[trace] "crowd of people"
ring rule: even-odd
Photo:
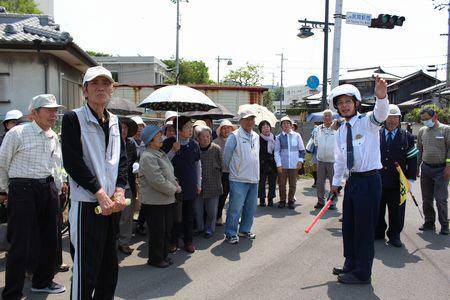
[[[204,238],[212,238],[218,226],[224,226],[225,241],[235,245],[241,238],[256,239],[253,223],[257,205],[273,207],[278,180],[279,199],[278,208],[295,208],[298,173],[304,163],[306,151],[314,154],[316,167],[317,210],[325,206],[327,178],[331,195],[338,195],[346,177],[342,223],[345,262],[332,270],[340,282],[347,284],[370,284],[375,240],[388,237],[388,243],[395,247],[402,247],[400,236],[404,223],[406,203],[399,205],[401,190],[396,164],[402,168],[412,187],[418,172],[417,163],[421,162],[421,184],[425,221],[420,230],[435,230],[435,213],[432,202],[436,200],[441,235],[448,235],[448,187],[450,175],[450,127],[439,122],[436,112],[428,108],[422,110],[420,116],[423,124],[416,143],[410,133],[400,128],[401,113],[398,107],[388,102],[386,81],[375,78],[375,106],[373,112],[360,115],[361,95],[353,85],[341,85],[331,91],[330,101],[342,119],[334,120],[332,110],[323,111],[323,123],[315,128],[306,147],[301,136],[294,128],[295,123],[287,116],[280,118],[281,132],[275,136],[273,125],[267,119],[255,124],[256,113],[250,109],[239,111],[239,126],[224,119],[215,131],[211,119],[194,122],[190,118],[167,111],[164,126],[146,125],[140,117],[118,117],[105,109],[113,93],[114,80],[110,72],[102,67],[94,67],[87,70],[83,80],[83,93],[87,104],[63,115],[61,131],[61,143],[53,130],[60,107],[54,95],[46,94],[33,97],[30,106],[30,122],[16,126],[22,115],[17,111],[10,112],[3,122],[6,132],[0,150],[0,201],[8,205],[8,239],[10,246],[7,257],[5,287],[2,294],[3,299],[20,299],[27,270],[32,272],[32,292],[62,293],[66,287],[52,281],[60,263],[56,261],[59,235],[59,195],[70,193],[70,209],[69,214],[71,254],[73,261],[71,291],[71,299],[113,299],[118,277],[117,249],[127,255],[131,254],[134,214],[139,209],[136,232],[148,235],[148,265],[164,269],[173,264],[169,254],[183,249],[189,253],[195,253],[194,236],[202,234]],[[226,222],[222,216],[227,198]],[[385,220],[386,205],[389,213],[388,225]],[[337,210],[335,201],[328,209]],[[256,124],[259,134],[254,130]]]

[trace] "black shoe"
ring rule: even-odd
[[[343,218],[339,218],[338,220],[339,222],[343,222]]]
[[[436,230],[436,228],[434,224],[430,224],[424,223],[420,228],[419,226],[419,230],[424,231],[432,231]]]
[[[279,202],[278,208],[284,208],[286,206],[286,202]]]
[[[288,204],[288,208],[291,209],[295,209],[294,202],[296,201],[289,201]]]
[[[371,282],[370,276],[368,280],[361,280],[356,277],[350,272],[348,273],[346,273],[338,275],[337,280],[338,278],[338,281],[344,284],[370,284]]]
[[[447,227],[445,228],[444,226],[442,229],[441,227],[440,234],[443,235],[449,235],[449,228]]]
[[[261,199],[259,203],[259,206],[262,207],[266,207],[265,199]]]
[[[52,282],[49,286],[42,288],[36,288],[32,287],[31,290],[32,292],[37,293],[38,293],[57,294],[65,292],[66,288],[62,285]]]
[[[274,203],[273,204],[273,199],[269,199],[268,202],[267,206],[269,207],[273,207]]]
[[[319,202],[318,201],[314,207],[316,209],[320,209],[324,207],[324,204],[323,204]]]
[[[395,247],[400,248],[403,246],[402,241],[401,243],[400,239],[389,239],[387,243]]]
[[[345,268],[339,268],[335,267],[334,269],[333,267],[332,274],[334,275],[338,275],[347,273],[351,272],[351,270],[344,267]]]

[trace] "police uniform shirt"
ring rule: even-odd
[[[389,102],[387,97],[383,99],[377,99],[375,103],[374,111],[366,114],[358,114],[340,126],[336,135],[335,157],[333,183],[332,186],[340,186],[343,178],[344,173],[347,168],[347,123],[351,124],[354,162],[351,172],[364,172],[381,169],[382,167],[380,149],[379,129],[383,122],[387,119],[389,111]]]

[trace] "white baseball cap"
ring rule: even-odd
[[[178,115],[178,113],[174,111],[166,111],[165,116],[165,120],[167,123],[167,120],[173,117],[177,117]]]
[[[52,94],[42,94],[34,97],[31,102],[29,108],[30,112],[32,109],[45,108],[59,108],[64,106],[59,104],[58,104],[56,100],[56,97]]]
[[[285,121],[289,121],[291,124],[292,125],[293,125],[293,121],[291,120],[289,116],[285,116],[280,119],[280,124]]]
[[[138,125],[142,125],[146,126],[146,125],[143,120],[140,116],[135,116],[131,117],[131,119],[132,120]]]
[[[83,85],[87,82],[89,82],[98,77],[104,77],[108,79],[111,83],[115,83],[115,82],[110,71],[105,68],[101,66],[95,66],[97,67],[92,67],[87,70],[84,76],[83,81]]]
[[[17,110],[11,110],[7,112],[3,121],[4,122],[5,122],[9,120],[18,120],[23,117],[23,115],[21,111]]]

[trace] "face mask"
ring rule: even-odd
[[[428,120],[422,121],[422,124],[430,128],[432,128],[434,126],[434,122],[430,119]]]

